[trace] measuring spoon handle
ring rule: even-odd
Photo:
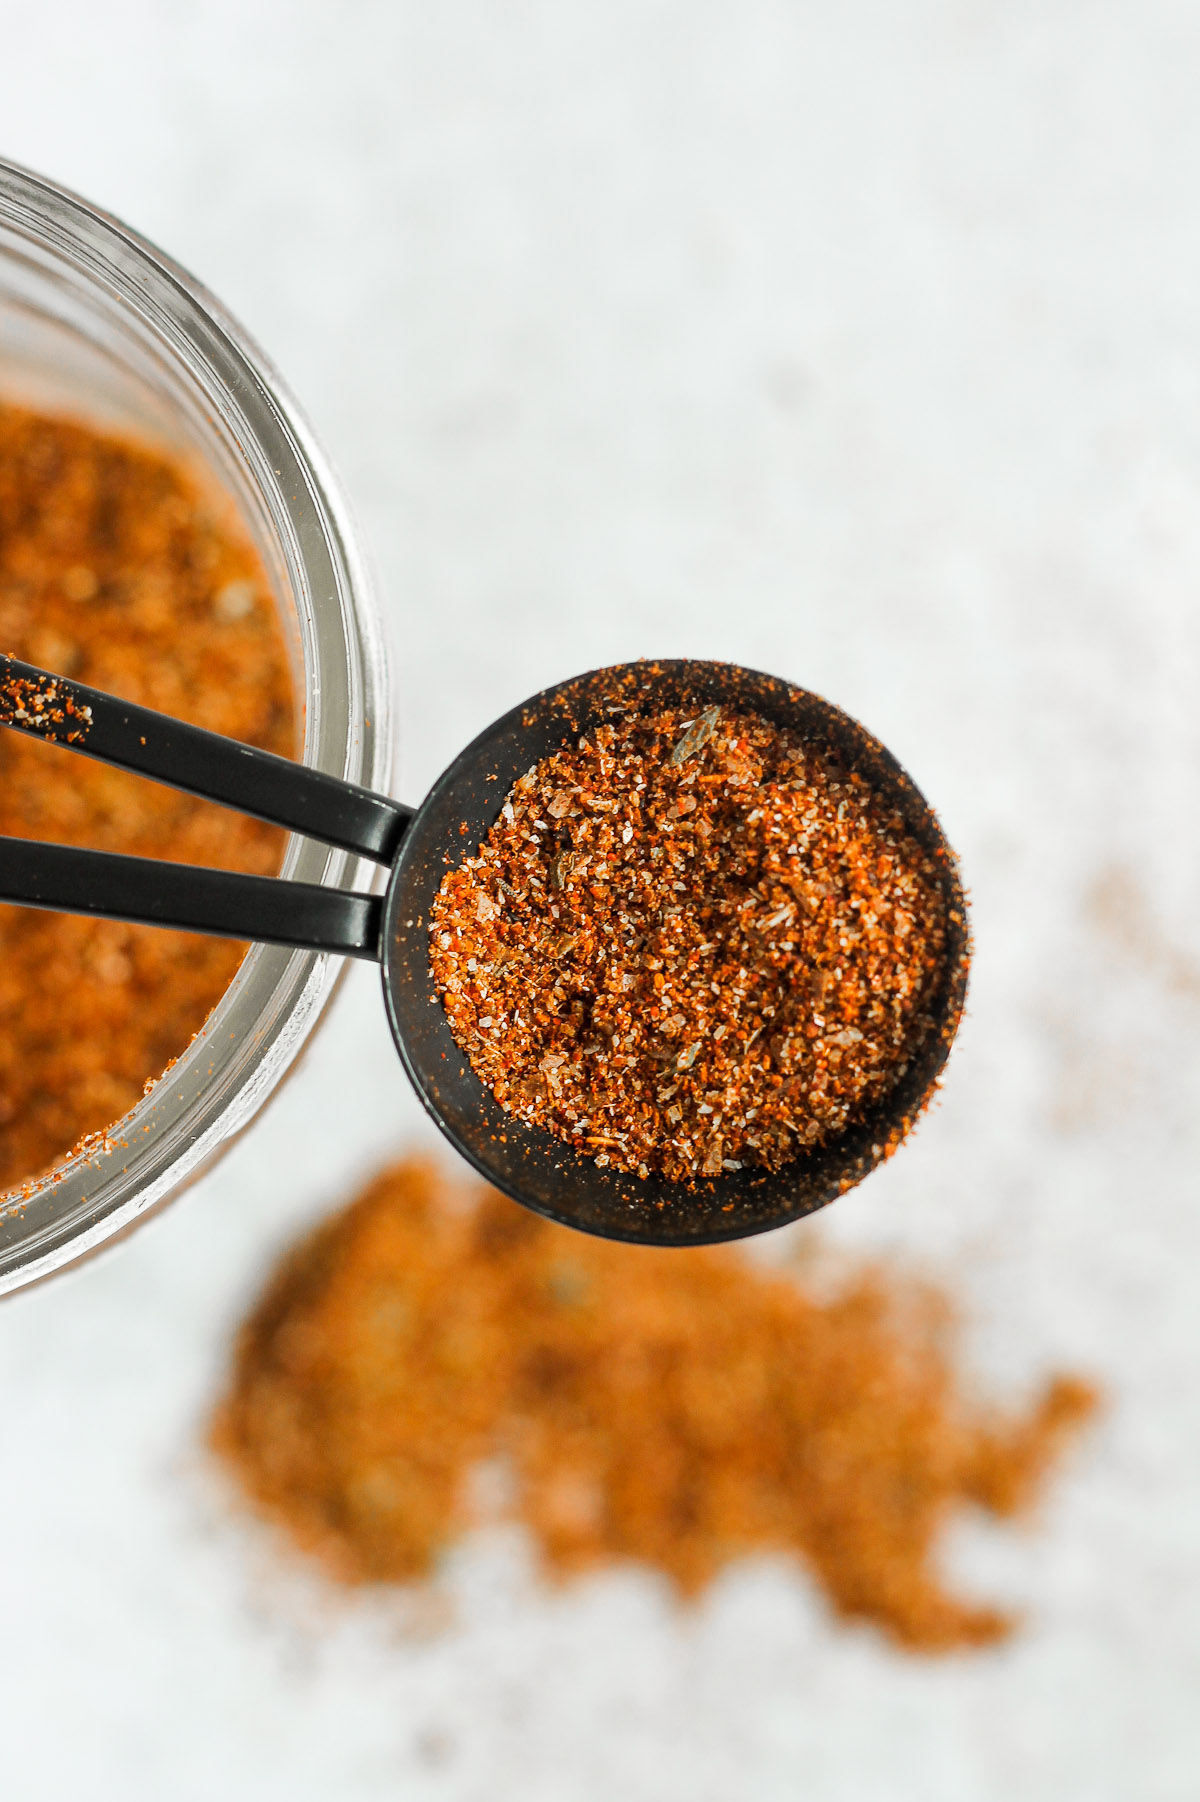
[[[334,953],[379,961],[383,901],[380,897],[297,882],[0,836],[0,901],[59,911],[124,920],[294,948]]]
[[[412,812],[388,797],[258,748],[230,739],[0,654],[0,724],[42,738],[386,865],[392,863]]]

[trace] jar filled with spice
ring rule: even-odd
[[[318,443],[274,369],[210,294],[135,233],[46,180],[0,162],[0,404],[124,439],[171,464],[230,521],[233,537],[256,559],[286,639],[296,726],[295,754],[315,767],[375,788],[387,785],[390,765],[386,676],[368,577],[345,500]],[[50,1274],[127,1229],[193,1179],[247,1122],[281,1079],[317,1022],[342,970],[340,960],[256,946],[250,950],[201,1028],[136,1105],[64,1164],[29,1175],[0,1200],[0,1293]],[[283,849],[280,872],[294,879],[343,887],[369,885],[374,869],[313,842],[293,837]],[[65,572],[82,597],[91,571]],[[233,580],[222,604],[234,611],[243,592]]]

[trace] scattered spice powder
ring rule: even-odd
[[[445,876],[430,917],[430,966],[457,1042],[502,1106],[607,1165],[672,1181],[711,1177],[749,1163],[776,1170],[803,1148],[823,1144],[892,1088],[930,1032],[947,943],[946,904],[938,868],[859,773],[839,767],[832,754],[762,717],[713,706],[693,718],[669,708],[602,725],[533,768],[515,784],[479,853]]]
[[[289,661],[267,579],[252,548],[220,517],[180,464],[159,453],[74,423],[0,403],[0,650],[242,740],[290,755],[294,728]],[[246,947],[212,938],[0,906],[0,1187],[41,1173],[85,1136],[111,1126],[188,1044],[234,976]],[[0,731],[0,833],[266,874],[277,871],[284,837],[278,830],[19,733]],[[58,691],[9,681],[1,707],[62,712]],[[70,743],[82,727],[65,712],[54,736]]]
[[[807,1290],[790,1275],[764,1273],[731,1249],[649,1250],[592,1239],[544,1221],[490,1190],[463,1194],[426,1164],[399,1162],[285,1258],[239,1335],[230,1387],[215,1417],[211,1441],[252,1501],[343,1582],[402,1582],[430,1575],[441,1552],[476,1518],[482,1475],[513,1494],[516,1515],[531,1528],[550,1574],[561,1577],[628,1557],[659,1567],[688,1596],[747,1552],[791,1552],[803,1559],[839,1615],[873,1620],[899,1644],[930,1651],[994,1641],[1012,1629],[1013,1616],[950,1594],[934,1571],[939,1536],[957,1508],[973,1503],[1003,1517],[1028,1509],[1063,1442],[1095,1406],[1095,1392],[1078,1378],[1055,1377],[1023,1419],[969,1401],[954,1362],[953,1311],[942,1294],[876,1267],[860,1270],[837,1295]]]

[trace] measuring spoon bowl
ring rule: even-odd
[[[879,741],[835,705],[771,676],[729,664],[680,660],[607,667],[546,690],[494,722],[463,751],[436,782],[405,831],[387,889],[380,947],[385,1001],[397,1049],[424,1108],[463,1157],[492,1184],[547,1218],[608,1238],[655,1245],[699,1245],[763,1232],[813,1212],[862,1180],[897,1146],[930,1100],[948,1055],[965,1002],[969,954],[966,903],[955,859],[933,812],[911,779]],[[456,1043],[433,981],[429,956],[429,915],[443,878],[485,840],[515,780],[540,761],[612,717],[614,707],[702,709],[716,704],[760,715],[826,748],[901,814],[912,837],[936,861],[946,903],[948,938],[941,982],[931,1009],[936,1022],[892,1090],[825,1146],[802,1151],[777,1172],[750,1167],[683,1185],[600,1166],[537,1126],[528,1125],[499,1105]]]

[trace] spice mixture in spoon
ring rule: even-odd
[[[749,1163],[776,1170],[804,1148],[826,1143],[893,1087],[930,1031],[946,946],[946,904],[939,867],[859,775],[807,740],[758,716],[713,706],[697,714],[673,708],[615,718],[534,767],[516,783],[479,853],[445,876],[431,914],[430,965],[457,1043],[503,1107],[605,1164],[674,1182],[708,1178]]]

